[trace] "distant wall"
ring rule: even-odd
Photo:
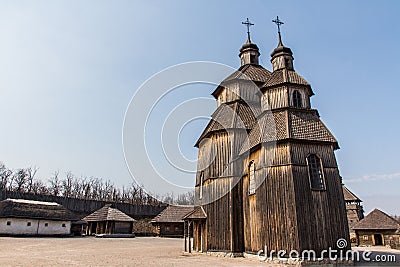
[[[70,235],[71,223],[70,221],[64,221],[42,220],[33,219],[15,218],[0,218],[0,234],[9,235]]]
[[[39,201],[55,202],[62,205],[66,208],[79,215],[83,218],[85,216],[99,209],[108,203],[111,203],[118,209],[135,219],[149,218],[153,218],[166,208],[166,205],[136,205],[128,203],[115,203],[103,201],[91,200],[72,198],[67,198],[58,196],[44,195],[39,195],[24,193],[5,191],[0,191],[0,201],[8,198],[34,200]]]

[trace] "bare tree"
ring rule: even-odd
[[[176,202],[175,197],[173,192],[169,193],[167,193],[163,196],[162,200],[163,198],[163,202],[172,204],[176,204]]]
[[[10,180],[13,174],[13,172],[9,169],[1,162],[0,163],[0,189],[1,191],[5,191],[6,190],[8,186],[11,181]]]
[[[55,171],[52,176],[49,180],[50,187],[48,188],[51,195],[58,196],[60,192],[60,184],[59,175],[59,171]]]
[[[82,178],[83,194],[83,198],[85,199],[89,199],[91,195],[91,181],[90,181],[86,178]]]
[[[106,180],[105,183],[102,184],[102,187],[100,193],[102,199],[105,200],[109,201],[112,200],[113,191],[114,189],[114,185],[110,180]]]
[[[72,197],[79,198],[83,198],[84,196],[84,192],[83,188],[84,188],[83,178],[79,178],[81,179],[74,179],[72,186]]]
[[[74,176],[73,176],[72,172],[68,171],[64,180],[63,179],[61,183],[62,185],[62,195],[65,197],[71,197],[73,189]]]
[[[60,179],[60,171],[55,171],[51,176],[47,184],[36,178],[38,169],[37,167],[22,168],[15,171],[8,169],[4,164],[0,162],[0,190],[5,191],[14,191],[22,193],[29,193],[47,195],[62,196],[70,198],[90,199],[94,200],[119,202],[143,205],[157,205],[161,203],[158,199],[146,193],[142,187],[134,183],[131,184],[129,188],[125,187],[117,188],[111,180],[104,180],[94,177],[89,178],[85,177],[77,178],[70,171],[66,172],[65,179]],[[171,203],[177,202],[183,204],[191,203],[192,195],[179,195],[177,200],[171,192],[164,197],[164,200]]]
[[[50,194],[48,187],[40,180],[35,180],[33,183],[31,191],[33,194],[40,195],[46,195]]]
[[[24,192],[26,186],[28,174],[26,169],[19,169],[13,174],[15,186],[15,191],[20,192]]]
[[[33,188],[35,176],[39,168],[35,167],[30,167],[26,169],[27,178],[26,176],[27,182],[27,192],[30,194]]]

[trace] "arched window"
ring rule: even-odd
[[[302,107],[302,96],[300,92],[298,90],[294,90],[293,93],[293,106],[296,107]]]
[[[313,154],[312,154],[307,157],[307,162],[309,174],[311,189],[318,190],[323,190],[324,188],[324,178],[321,160],[317,155]]]
[[[254,161],[251,161],[249,165],[249,195],[254,194],[256,189],[255,174],[255,165]]]

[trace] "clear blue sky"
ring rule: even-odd
[[[400,126],[398,122],[400,93],[398,82],[400,71],[400,24],[398,17],[400,1],[383,1],[171,1],[0,1],[0,108],[1,120],[0,143],[0,160],[12,168],[40,166],[39,176],[46,180],[54,170],[71,171],[77,175],[94,176],[110,179],[121,185],[131,182],[123,157],[121,135],[125,110],[135,90],[153,74],[175,64],[195,60],[214,61],[234,67],[239,67],[238,51],[245,40],[245,28],[240,23],[248,17],[256,24],[252,29],[252,39],[261,49],[261,64],[270,69],[269,54],[276,45],[276,27],[270,22],[277,14],[285,23],[282,30],[284,43],[293,49],[295,60],[295,69],[310,82],[316,95],[312,99],[313,106],[319,110],[321,117],[337,138],[341,148],[336,154],[344,181],[363,200],[367,212],[376,207],[393,214],[400,214],[400,170],[399,159],[400,143],[398,137]],[[198,151],[192,147],[201,127],[197,126],[184,130],[185,137],[181,143],[188,157],[193,158]],[[211,93],[212,87],[205,87],[201,94],[207,96]]]

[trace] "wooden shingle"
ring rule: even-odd
[[[117,209],[112,207],[110,204],[106,204],[105,206],[98,210],[83,218],[83,220],[89,222],[109,221],[130,222],[136,221],[135,220],[121,211]]]
[[[355,230],[398,230],[400,229],[400,223],[389,215],[378,209],[375,209],[370,213],[363,219],[354,225],[353,228]]]
[[[151,222],[154,223],[171,223],[182,222],[183,224],[183,217],[187,214],[193,211],[194,207],[192,206],[176,206],[170,205],[154,218]]]

